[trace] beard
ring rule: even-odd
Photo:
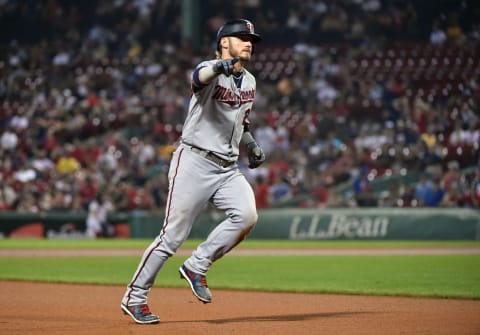
[[[248,49],[242,49],[238,51],[238,48],[236,51],[233,47],[232,44],[229,44],[229,52],[232,57],[233,58],[238,57],[243,63],[250,61],[252,55],[253,49],[253,47],[251,50],[247,48]]]
[[[232,56],[237,57],[244,63],[249,62],[251,59],[251,52],[246,50],[241,50],[241,51],[234,54],[232,54]]]
[[[250,61],[251,57],[251,53],[250,52],[246,53],[248,52],[241,52],[238,56],[241,61],[246,62]]]

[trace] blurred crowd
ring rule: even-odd
[[[127,211],[136,209],[163,210],[168,190],[167,172],[171,154],[181,133],[190,91],[189,74],[200,60],[214,57],[215,33],[226,18],[249,17],[265,41],[256,48],[249,70],[257,77],[256,100],[251,118],[255,136],[267,155],[267,162],[258,169],[248,170],[244,154],[238,165],[253,185],[259,208],[276,207],[293,201],[294,206],[314,207],[370,206],[480,207],[480,29],[480,10],[475,1],[443,1],[419,5],[415,2],[368,0],[325,1],[320,0],[275,2],[255,0],[245,1],[202,1],[200,13],[201,46],[182,38],[181,1],[129,0],[76,2],[56,0],[32,1],[7,1],[0,1],[0,210],[29,212],[68,211],[88,211],[92,201],[108,202],[108,210]],[[375,180],[421,172],[419,181],[393,183],[382,192],[374,192]],[[342,185],[349,185],[346,191],[338,191]]]

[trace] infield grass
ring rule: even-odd
[[[381,256],[369,255],[347,256],[241,256],[229,255],[215,263],[208,275],[209,285],[212,289],[232,289],[274,291],[347,294],[390,295],[480,299],[480,255],[409,255]],[[0,257],[0,280],[16,280],[95,284],[127,285],[131,278],[141,257],[141,251],[137,257]],[[378,248],[479,247],[479,242],[340,242],[266,241],[247,241],[238,247],[263,248],[299,248]],[[150,240],[48,241],[1,240],[0,248],[143,248],[150,244]],[[175,255],[166,264],[157,278],[156,286],[175,287],[186,287],[186,283],[178,278],[178,268],[187,257]],[[183,247],[195,247],[199,241],[187,241]]]

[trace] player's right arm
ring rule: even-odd
[[[200,66],[195,69],[192,75],[192,88],[195,93],[212,82],[213,80],[218,74],[213,71],[213,66],[207,65],[203,66]]]
[[[234,70],[234,64],[240,59],[236,58],[229,59],[219,60],[213,64],[205,65],[201,65],[195,69],[192,75],[192,85],[195,90],[201,89],[202,87],[206,86],[215,78],[220,74],[224,74],[228,76],[232,74]]]
[[[207,66],[201,66],[195,69],[192,76],[192,82],[194,86],[199,87],[206,86],[219,74],[214,71],[213,66],[209,65],[205,65]]]

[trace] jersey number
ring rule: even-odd
[[[246,110],[245,113],[243,121],[242,125],[243,124],[248,124],[250,123],[248,119],[248,117],[251,111],[250,107],[249,109]]]

